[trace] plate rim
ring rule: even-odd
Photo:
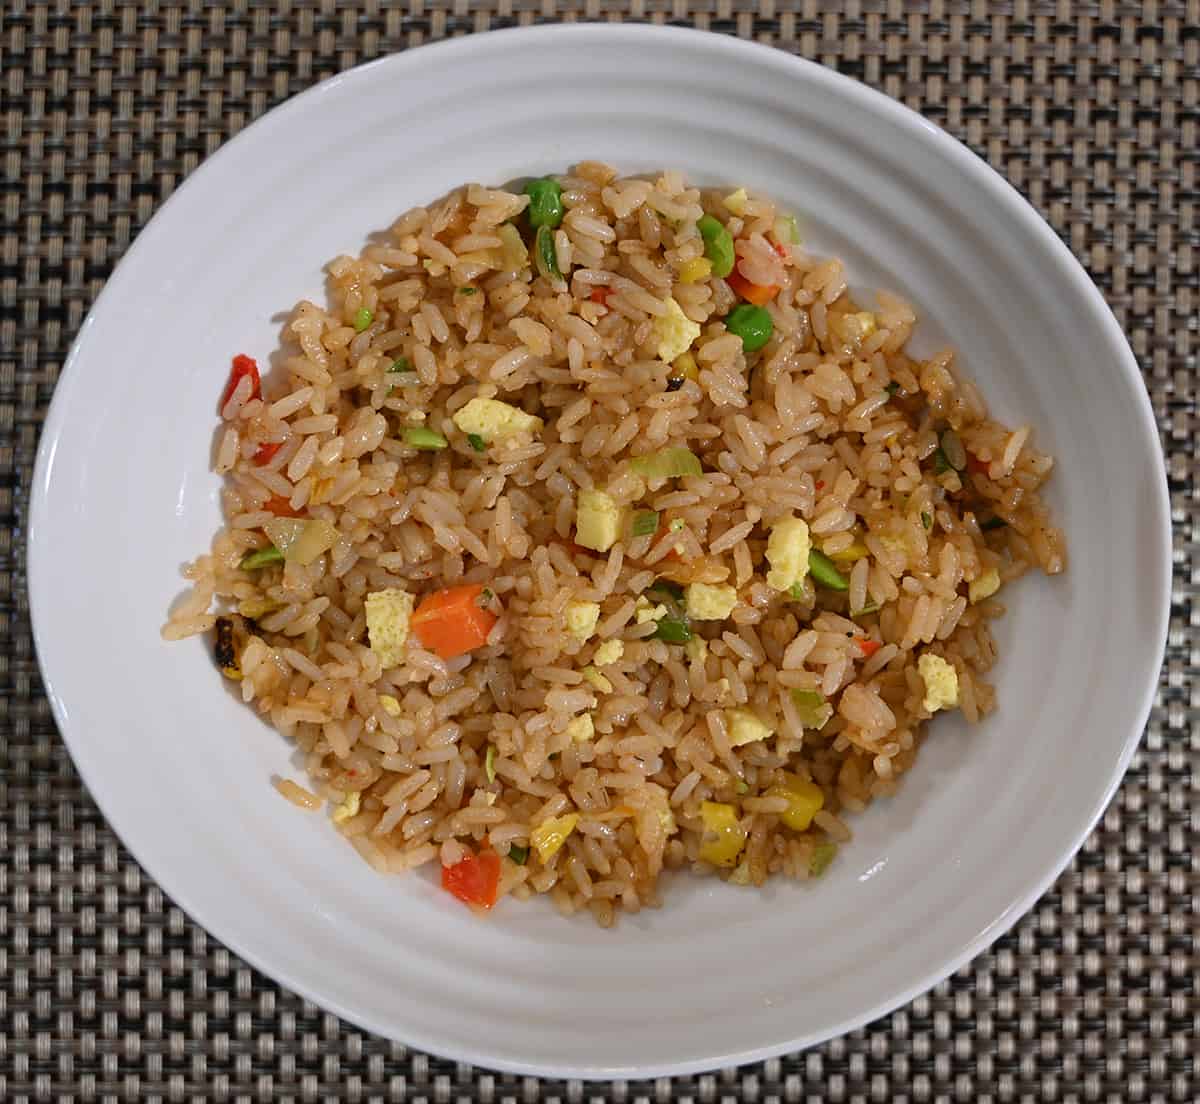
[[[85,787],[133,860],[189,918],[263,975],[353,1025],[428,1053],[504,1072],[553,1078],[640,1079],[691,1074],[756,1062],[813,1046],[876,1020],[924,993],[980,954],[1030,910],[1072,861],[1114,796],[1143,735],[1158,688],[1158,675],[1144,686],[1135,713],[1142,721],[1127,734],[1108,782],[1068,843],[1022,894],[936,970],[878,999],[858,1014],[788,1040],[697,1059],[643,1065],[594,1067],[527,1062],[488,1053],[487,1045],[465,1049],[425,1035],[419,1026],[406,1026],[399,1040],[393,1028],[365,1017],[271,963],[270,948],[246,948],[220,934],[221,922],[209,923],[209,907],[180,890],[174,870],[152,870],[121,826],[122,819],[77,753],[84,741],[72,734],[66,704],[57,692],[55,677],[46,669],[39,613],[45,592],[37,546],[40,518],[49,507],[49,475],[72,380],[94,318],[103,311],[160,230],[177,197],[207,178],[215,162],[306,107],[309,102],[343,84],[370,82],[379,69],[406,67],[415,53],[427,61],[436,51],[447,65],[482,51],[503,51],[518,40],[541,39],[642,40],[657,36],[667,48],[684,42],[716,51],[740,53],[794,81],[811,81],[891,119],[906,133],[918,132],[941,155],[983,188],[1065,265],[1079,291],[1096,310],[1115,363],[1139,397],[1136,413],[1139,434],[1160,442],[1157,424],[1141,373],[1125,335],[1088,272],[1040,214],[1000,173],[941,127],[895,99],[851,77],[775,47],[707,30],[642,24],[566,23],[507,28],[405,48],[338,73],[292,96],[253,121],[203,159],[144,225],[107,278],[72,342],[63,364],[41,429],[29,491],[29,520],[24,549],[31,629],[43,687],[59,734]],[[1160,674],[1167,641],[1172,580],[1172,528],[1166,468],[1160,444],[1154,451],[1155,483],[1154,508],[1162,521],[1159,540],[1161,582],[1155,627],[1154,669]]]

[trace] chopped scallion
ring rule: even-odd
[[[692,633],[688,624],[685,620],[668,617],[663,617],[657,621],[657,626],[653,638],[669,643],[678,644],[687,643],[692,637]]]
[[[829,589],[840,591],[848,590],[849,583],[839,572],[831,559],[819,550],[813,549],[809,553],[809,570],[815,582]]]
[[[703,469],[699,458],[686,447],[675,446],[661,449],[648,455],[636,457],[630,460],[630,468],[636,473],[650,479],[660,479],[702,475]]]
[[[495,766],[496,749],[494,745],[489,744],[485,754],[485,774],[489,783],[494,782],[496,777]]]
[[[471,432],[467,437],[468,442],[473,450],[477,452],[485,452],[487,448],[485,440],[479,435]]]
[[[817,877],[824,873],[836,855],[837,845],[830,842],[822,842],[815,847],[809,861],[809,872],[811,876]]]
[[[446,448],[448,444],[447,440],[442,434],[423,426],[406,426],[402,431],[403,442],[410,447],[420,450],[440,450]]]
[[[923,527],[928,531],[932,529],[933,519],[929,512],[922,512],[920,515]]]
[[[889,395],[894,397],[900,390],[900,385],[897,381],[892,381],[887,384],[885,389]]]
[[[941,451],[948,465],[958,472],[965,470],[967,463],[967,454],[964,446],[958,434],[953,429],[948,429],[942,433],[940,440]]]
[[[659,526],[659,513],[654,511],[639,511],[633,515],[632,524],[632,535],[636,537],[650,535],[656,532]]]
[[[557,256],[554,238],[554,233],[547,224],[538,227],[535,239],[535,263],[540,276],[555,283],[563,279],[557,264]]]
[[[517,865],[522,866],[526,864],[528,858],[529,850],[528,846],[510,845],[507,857]]]
[[[238,564],[241,570],[256,570],[274,563],[283,561],[284,553],[273,545],[266,548],[247,553]]]

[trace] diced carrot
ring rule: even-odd
[[[868,658],[882,647],[882,642],[866,637],[854,638],[864,658]]]
[[[981,460],[972,454],[968,453],[968,468],[971,473],[987,475],[990,467],[990,463]]]
[[[283,446],[283,442],[266,442],[259,446],[254,455],[253,459],[255,464],[259,466],[263,466],[270,462],[273,458]]]
[[[821,480],[817,480],[815,483],[815,490],[819,491],[825,488],[825,481]]]
[[[273,496],[264,503],[262,508],[280,517],[304,517],[303,511],[298,511],[292,507],[289,500],[280,496]]]
[[[489,909],[496,903],[501,869],[500,857],[493,850],[483,850],[477,855],[468,855],[454,865],[442,867],[441,883],[443,888],[465,903]]]
[[[607,305],[607,299],[612,293],[612,289],[604,286],[594,288],[590,295],[591,301],[603,305]]]
[[[771,241],[771,246],[781,259],[787,260],[789,257],[789,251],[781,242]]]
[[[445,659],[455,658],[483,645],[498,619],[496,615],[480,606],[479,599],[484,587],[480,584],[465,584],[440,590],[428,596],[418,605],[411,618],[411,628],[423,646]]]
[[[750,282],[736,269],[726,277],[726,281],[729,285],[740,297],[757,306],[762,306],[773,299],[781,289],[778,285],[760,285]]]
[[[238,354],[233,359],[230,377],[222,396],[220,406],[224,407],[233,393],[242,378],[248,376],[252,382],[251,399],[261,399],[261,383],[257,364],[254,359],[243,354]]]

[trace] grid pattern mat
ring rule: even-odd
[[[1197,768],[1200,743],[1196,444],[1200,297],[1200,1],[1127,3],[1026,0],[848,0],[414,0],[410,3],[224,0],[5,0],[0,6],[0,102],[4,147],[0,244],[0,1101],[351,1101],[524,1104],[776,1101],[1176,1101],[1200,1099],[1200,960]],[[676,22],[756,39],[834,67],[896,97],[961,138],[1019,188],[1058,231],[1103,290],[1139,358],[1169,456],[1177,567],[1167,661],[1150,725],[1119,794],[1073,865],[1015,930],[949,980],[890,1016],[808,1052],[740,1069],[656,1082],[582,1085],[502,1076],[421,1054],[361,1032],[269,982],[189,922],[127,855],[87,795],[57,735],[34,662],[21,562],[26,494],[40,425],[70,341],[112,267],[161,202],[203,158],[268,108],[321,79],[367,59],[451,35],[562,18]]]

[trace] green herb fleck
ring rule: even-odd
[[[888,395],[893,397],[898,394],[901,388],[899,383],[895,381],[891,381],[886,386],[885,390],[887,391]]]
[[[494,745],[489,744],[485,754],[485,774],[489,783],[494,782],[496,777],[495,766],[496,749]]]
[[[477,452],[485,452],[487,448],[485,440],[479,435],[471,432],[467,437],[468,442],[473,450]]]
[[[920,515],[923,527],[928,531],[932,529],[933,520],[932,516],[927,512],[922,512]]]
[[[935,451],[933,455],[933,465],[935,475],[941,475],[953,469],[941,447],[939,446]]]
[[[373,312],[367,308],[364,307],[357,310],[353,317],[352,323],[354,330],[358,333],[362,333],[372,324],[374,317]]]
[[[529,850],[528,846],[510,845],[507,857],[517,865],[522,866],[526,864],[528,858]]]
[[[472,286],[465,286],[458,289],[459,294],[466,296],[471,296],[477,293],[478,289]]]
[[[860,609],[851,613],[851,618],[854,619],[875,613],[880,609],[879,603],[870,601]]]

